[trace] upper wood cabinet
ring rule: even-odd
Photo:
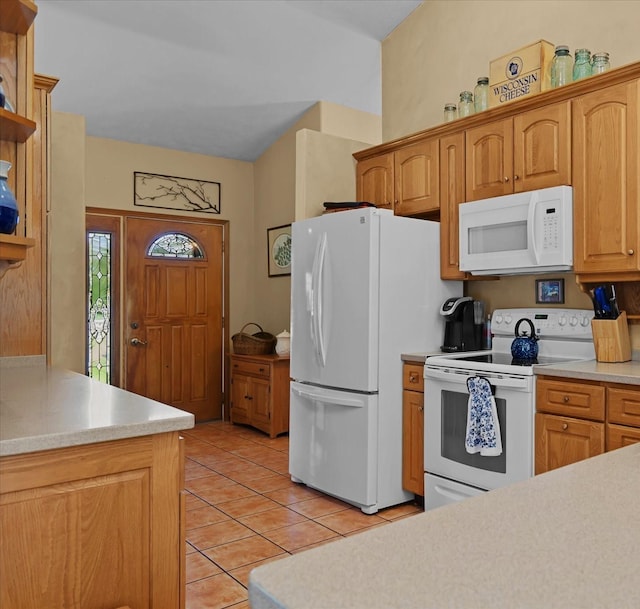
[[[393,209],[394,193],[394,170],[393,153],[387,153],[358,162],[356,169],[356,196],[358,201],[364,201],[372,203],[381,208]]]
[[[440,206],[439,170],[439,144],[437,138],[433,138],[399,149],[394,155],[394,185],[395,189],[394,212],[399,215],[414,215],[425,214],[438,211]]]
[[[439,163],[438,138],[422,141],[401,148],[396,151],[369,158],[357,163],[357,199],[375,204],[379,207],[391,209],[398,215],[417,215],[435,212],[439,209]]]
[[[605,88],[577,97],[573,102],[573,134],[574,236],[574,267],[577,274],[596,274],[591,281],[611,281],[617,279],[640,280],[640,156],[639,152],[640,138],[639,98],[640,79]],[[589,281],[589,277],[580,277],[580,281]]]
[[[467,278],[468,274],[459,270],[459,205],[465,201],[465,134],[461,132],[442,137],[439,142],[440,154],[440,273],[442,279],[458,280]]]
[[[571,183],[571,139],[570,102],[566,101],[524,112],[513,117],[481,125],[466,131],[466,199],[470,201]]]

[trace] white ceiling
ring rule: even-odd
[[[420,4],[422,0],[37,0],[35,72],[61,78],[53,93],[53,110],[85,115],[88,135],[243,160],[254,161],[315,102],[322,100],[377,114],[381,114],[381,41]]]

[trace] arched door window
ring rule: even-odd
[[[194,258],[201,259],[205,257],[203,248],[191,237],[185,234],[179,233],[167,233],[155,239],[149,247],[147,251],[147,256],[152,257],[177,258]]]

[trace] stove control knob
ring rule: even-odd
[[[503,319],[502,315],[498,314],[499,315],[496,315],[493,321],[498,324],[501,324],[503,320]]]
[[[578,319],[576,316],[572,316],[570,319],[570,325],[572,326],[576,326],[578,323]]]
[[[512,320],[512,316],[510,315],[506,315],[505,317],[505,321],[507,324],[511,324]]]
[[[584,327],[588,326],[590,322],[589,318],[585,316],[586,317],[582,317],[581,321],[581,325]]]
[[[558,325],[562,327],[562,326],[566,325],[567,321],[567,320],[565,316],[561,316],[558,320]]]

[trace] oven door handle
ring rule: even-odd
[[[473,376],[481,376],[487,379],[491,385],[497,388],[505,387],[517,389],[527,390],[530,385],[532,377],[510,377],[487,372],[483,372],[471,373],[467,371],[455,369],[442,369],[425,366],[424,371],[424,378],[427,379],[439,380],[457,384],[466,384],[467,379]]]

